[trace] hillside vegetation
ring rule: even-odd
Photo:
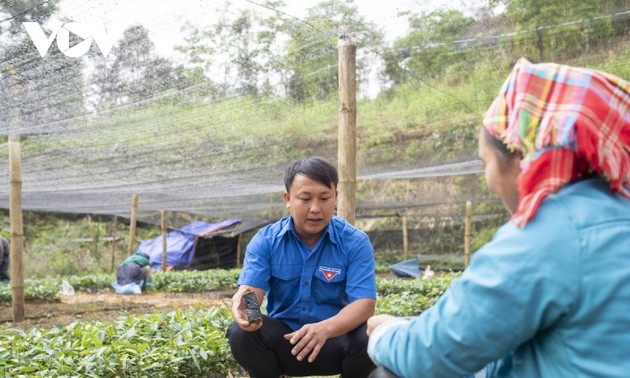
[[[180,50],[198,65],[171,67],[166,74],[188,82],[134,93],[120,72],[120,86],[101,84],[97,115],[62,137],[26,138],[22,144],[22,153],[43,160],[89,146],[93,161],[106,161],[106,169],[94,170],[82,159],[71,159],[72,169],[85,169],[96,175],[118,177],[118,167],[133,162],[136,176],[149,177],[159,183],[163,173],[156,173],[156,166],[186,175],[192,161],[195,172],[247,173],[272,167],[282,167],[291,159],[307,155],[337,156],[338,101],[335,49],[331,49],[336,37],[321,35],[299,23],[271,23],[246,13],[235,15],[227,11],[222,30],[240,30],[239,39],[198,29]],[[408,34],[386,47],[373,25],[360,18],[352,5],[330,0],[316,6],[305,20],[323,30],[335,30],[346,22],[356,29],[361,48],[379,57],[384,65],[381,74],[389,86],[374,99],[359,99],[357,126],[357,169],[367,174],[378,174],[476,159],[477,135],[481,118],[516,60],[523,55],[534,61],[551,61],[604,70],[626,79],[630,78],[630,25],[624,11],[630,8],[628,1],[547,1],[543,12],[524,0],[492,1],[505,4],[505,12],[497,16],[486,10],[471,18],[458,11],[438,11],[427,14],[409,13],[411,28]],[[382,265],[402,260],[402,223],[409,222],[410,257],[421,256],[424,262],[453,261],[443,268],[462,267],[464,201],[473,200],[473,249],[480,247],[508,217],[499,202],[487,193],[480,174],[403,179],[368,179],[357,182],[357,225],[369,233]],[[109,273],[127,252],[128,225],[121,219],[114,232],[112,219],[28,213],[25,218],[26,276]],[[222,83],[206,76],[213,59],[200,59],[221,50],[234,58],[226,63],[234,68]],[[255,59],[264,49],[262,35],[254,33],[255,25],[266,31],[267,44],[278,43],[284,35],[288,41],[277,55],[267,55],[267,66]],[[138,230],[137,240],[157,236],[159,228],[144,223]],[[358,78],[363,81],[374,59],[358,58]],[[256,215],[272,220],[284,214],[283,206]],[[0,215],[0,234],[8,236],[8,214]],[[146,83],[156,73],[148,71],[136,81]],[[210,47],[202,53],[194,48],[205,40]],[[269,85],[269,77],[281,77],[280,86]],[[131,153],[111,154],[116,148],[127,149]],[[179,139],[176,147],[166,148],[175,136]],[[116,248],[108,237],[120,237]],[[187,150],[175,148],[185,143]],[[342,14],[342,21],[331,15]]]
[[[487,106],[509,69],[507,63],[499,70],[489,63],[481,63],[469,72],[468,77],[460,79],[457,86],[450,84],[451,79],[446,75],[429,88],[421,84],[407,83],[390,90],[374,100],[362,100],[359,105],[358,128],[358,154],[365,157],[361,162],[368,167],[377,167],[387,161],[397,161],[401,167],[428,166],[441,162],[475,158],[476,140],[481,113],[471,112],[463,107],[437,107],[446,91],[479,110]],[[33,277],[112,271],[112,241],[105,239],[113,235],[112,219],[27,213],[25,219],[26,255],[26,275]],[[404,202],[405,198],[420,198],[428,193],[444,192],[444,203],[460,198],[486,196],[483,180],[477,176],[414,180],[386,180],[358,182],[357,201],[365,201],[381,209],[359,209],[357,224],[371,233],[382,264],[400,261],[402,245],[399,217],[392,216],[387,204]],[[334,130],[336,126],[336,98],[296,106],[288,112],[277,112],[273,129],[244,134],[244,128],[235,128],[236,134],[210,128],[202,130],[215,138],[222,138],[220,143],[229,151],[231,141],[247,139],[264,140],[266,134],[281,134],[287,142],[272,148],[252,150],[251,165],[262,159],[276,159],[279,164],[286,160],[284,148],[300,149],[300,154],[334,155]],[[431,258],[439,267],[440,253],[450,254],[451,263],[443,267],[460,268],[463,234],[461,223],[445,229],[424,227],[418,219],[417,231],[412,234],[412,256],[439,254]],[[625,77],[630,77],[630,68],[626,65],[618,65],[618,61],[630,61],[628,41],[622,40],[615,48],[570,60],[572,64],[601,68]],[[114,264],[125,257],[128,240],[128,226],[122,218],[117,227],[118,241]],[[477,224],[474,236],[478,237],[476,248],[492,234],[484,228],[492,229],[507,218],[504,214],[488,225]],[[153,237],[160,233],[158,226],[145,225],[138,228],[137,240]],[[143,109],[138,112],[156,112],[155,117],[169,117],[169,105],[163,105],[155,109]],[[7,211],[0,219],[1,234],[8,237],[9,223]],[[497,203],[474,210],[476,214],[502,211]],[[104,130],[123,133],[125,121],[120,121],[120,130],[115,130],[116,120]],[[331,131],[327,133],[313,131],[318,127]],[[259,108],[280,106],[273,102]],[[409,216],[413,217],[413,209],[408,209]],[[433,207],[433,213],[444,212]],[[461,215],[461,207],[454,216]],[[184,133],[186,125],[180,125]],[[441,202],[432,196],[432,201]]]

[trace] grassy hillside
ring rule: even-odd
[[[143,155],[150,156],[177,135],[188,143],[193,151],[211,145],[218,153],[211,155],[169,157],[172,170],[180,169],[188,159],[199,159],[198,165],[209,170],[245,169],[274,165],[283,166],[290,159],[309,154],[336,156],[336,141],[338,106],[336,97],[315,103],[297,104],[278,98],[231,98],[209,105],[202,102],[181,103],[181,99],[165,98],[146,107],[109,112],[104,116],[90,121],[85,130],[64,138],[24,140],[22,154],[36,154],[44,158],[54,151],[69,151],[80,146],[111,148],[112,141],[123,146],[133,143],[139,170],[154,169],[143,165]],[[389,89],[374,100],[361,100],[358,105],[358,169],[365,171],[396,170],[475,158],[478,132],[481,116],[494,97],[511,67],[512,59],[504,58],[499,60],[471,62],[466,66],[446,71],[441,77],[414,81]],[[369,232],[376,247],[379,260],[385,264],[402,259],[402,215],[408,215],[411,257],[419,255],[438,265],[441,259],[455,262],[444,267],[461,267],[463,243],[463,203],[471,198],[484,200],[475,203],[474,249],[490,238],[495,227],[506,219],[502,207],[487,194],[483,180],[476,176],[408,180],[367,180],[358,183],[357,200],[368,205],[358,210],[357,225]],[[26,257],[25,269],[28,277],[112,271],[112,241],[106,239],[114,234],[112,220],[27,213],[25,217]],[[620,41],[563,62],[575,65],[602,69],[630,79],[630,41]],[[116,234],[120,238],[114,256],[114,265],[126,256],[128,229],[126,224],[118,222]],[[150,238],[159,233],[157,227],[146,226],[138,229],[137,239]],[[8,215],[6,211],[0,214],[0,234],[8,237]],[[109,164],[114,168],[117,162],[114,158]],[[144,134],[149,142],[142,143]],[[426,197],[427,203],[419,204]],[[178,153],[170,150],[163,153]]]

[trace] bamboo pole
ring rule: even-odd
[[[239,268],[241,267],[241,240],[242,234],[240,234],[239,233],[237,242],[236,261],[236,267]]]
[[[162,210],[160,211],[161,221],[162,241],[163,246],[162,257],[162,272],[166,272],[167,252],[167,234],[166,219],[165,212],[166,211]]]
[[[10,193],[10,224],[11,238],[10,261],[12,296],[13,322],[15,323],[23,321],[25,317],[24,300],[23,251],[24,242],[22,204],[22,184],[21,157],[20,136],[12,135],[9,137]]]
[[[339,194],[337,204],[337,214],[341,217],[346,219],[349,223],[354,224],[355,218],[356,172],[356,56],[356,43],[348,36],[343,35],[339,37],[338,48],[339,102],[338,160],[339,180],[338,190]]]
[[[471,218],[472,206],[471,201],[467,201],[466,204],[465,227],[465,257],[464,261],[465,267],[466,269],[470,263],[471,255]]]
[[[544,54],[544,48],[542,30],[541,28],[537,28],[536,31],[537,38],[537,42],[538,62],[543,62]]]
[[[132,201],[131,213],[130,226],[130,231],[129,229],[130,234],[128,248],[128,256],[134,253],[135,240],[136,222],[138,202],[138,194],[133,194]]]
[[[409,258],[409,251],[408,230],[408,220],[407,216],[403,216],[402,219],[403,244],[403,261],[407,261]]]
[[[100,224],[98,220],[98,218],[96,222],[94,222],[96,227],[94,236],[93,241],[93,246],[94,250],[93,255],[96,258],[100,260],[98,256],[99,250],[98,246],[99,244],[101,235],[100,234]]]
[[[113,221],[112,245],[111,268],[111,272],[113,273],[115,269],[115,258],[117,246],[117,216],[114,216]]]

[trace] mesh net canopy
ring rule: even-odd
[[[337,44],[340,35],[349,36],[357,43],[357,219],[365,228],[390,221],[394,233],[403,217],[411,217],[409,227],[429,231],[463,225],[464,201],[474,201],[475,220],[507,219],[500,203],[486,191],[476,150],[480,119],[515,61],[523,55],[534,61],[552,61],[603,69],[627,79],[630,75],[630,1],[549,1],[545,9],[532,9],[526,1],[456,1],[446,5],[424,5],[411,1],[393,2],[391,9],[369,10],[378,1],[314,1],[300,7],[276,1],[179,2],[50,0],[0,1],[0,139],[0,206],[9,207],[9,139],[20,142],[24,210],[129,216],[132,196],[138,193],[138,219],[155,223],[161,210],[202,215],[211,219],[274,219],[284,214],[282,199],[284,167],[292,160],[308,155],[321,155],[336,163],[339,109]]]

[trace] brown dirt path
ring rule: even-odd
[[[63,326],[75,321],[96,320],[115,320],[122,316],[133,314],[145,314],[201,306],[208,306],[229,305],[233,291],[222,291],[199,293],[174,293],[152,292],[135,295],[124,295],[116,294],[112,291],[98,293],[88,293],[78,292],[71,296],[61,296],[59,302],[36,302],[28,301],[25,305],[25,321],[12,325],[13,311],[11,304],[0,304],[0,326],[5,325],[16,326],[21,328],[40,327],[46,328],[58,325]]]

